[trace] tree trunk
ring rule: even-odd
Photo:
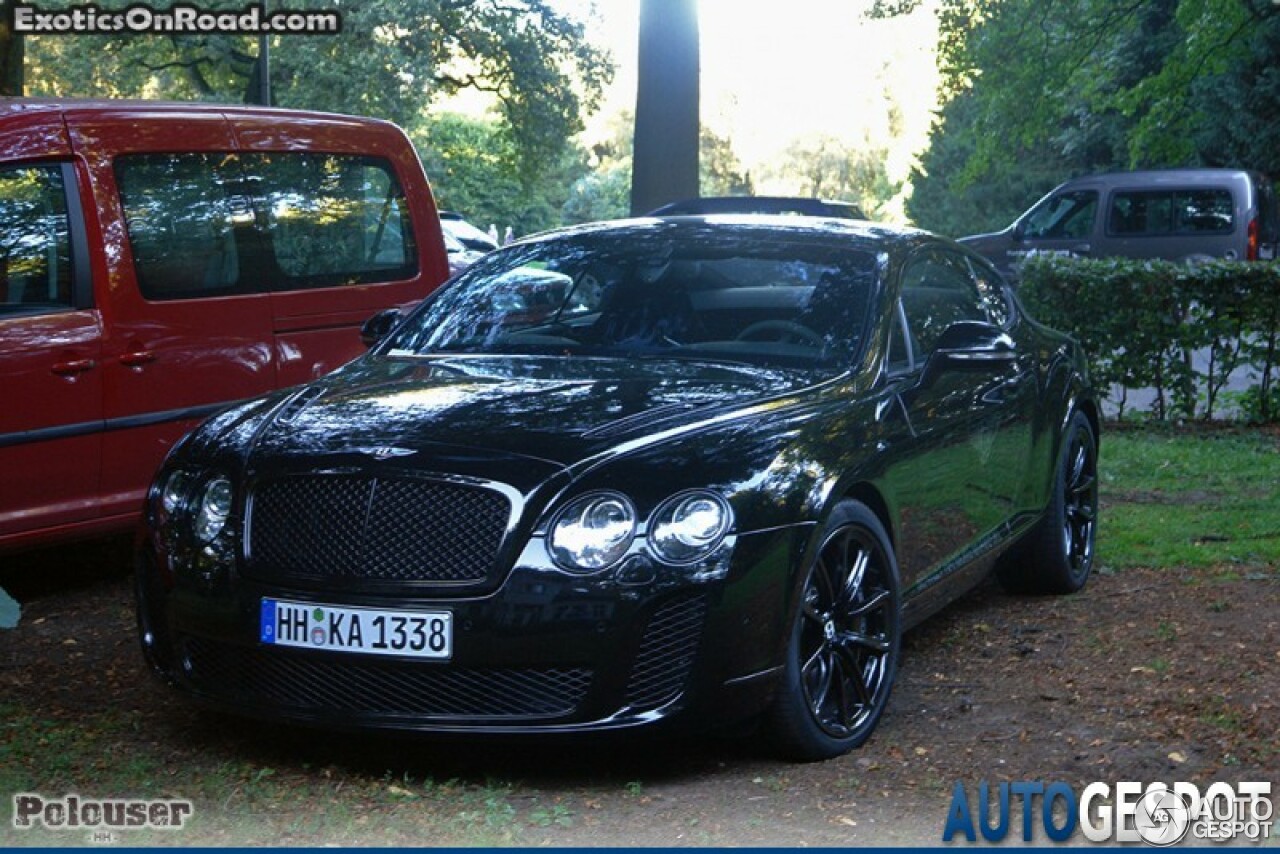
[[[13,29],[15,0],[0,0],[0,96],[22,97],[25,93],[24,78],[24,36]]]
[[[668,202],[699,196],[699,40],[696,0],[642,0],[640,10],[638,73],[631,202],[631,213],[636,216]]]

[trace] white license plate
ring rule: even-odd
[[[341,607],[264,598],[261,603],[260,640],[265,644],[377,655],[404,656],[431,659],[450,659],[452,652],[452,613],[445,611],[404,611]]]

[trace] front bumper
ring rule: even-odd
[[[801,525],[739,536],[726,550],[727,571],[714,579],[697,579],[678,569],[624,561],[620,568],[593,576],[573,576],[550,565],[540,540],[531,540],[497,589],[488,594],[462,597],[382,590],[372,594],[263,583],[243,577],[234,564],[222,572],[167,575],[153,537],[140,549],[138,562],[139,624],[144,651],[153,668],[170,683],[204,704],[239,714],[339,728],[451,732],[568,732],[650,726],[721,726],[754,716],[767,707],[781,655],[791,579],[811,526]],[[453,656],[448,662],[271,646],[259,642],[260,608],[264,597],[348,607],[448,611],[454,616]]]

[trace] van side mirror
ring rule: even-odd
[[[1026,233],[1025,223],[1021,221],[1014,223],[1010,231],[1012,239],[1016,242],[1022,242],[1025,238],[1025,231]]]
[[[362,326],[360,332],[361,339],[366,348],[370,348],[386,337],[398,324],[403,314],[399,308],[388,308],[377,313],[368,319]]]

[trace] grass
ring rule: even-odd
[[[1280,444],[1274,436],[1257,433],[1200,433],[1124,432],[1108,434],[1104,429],[1100,465],[1100,489],[1103,505],[1099,531],[1098,559],[1105,568],[1181,566],[1195,568],[1234,567],[1244,571],[1280,569]]]

